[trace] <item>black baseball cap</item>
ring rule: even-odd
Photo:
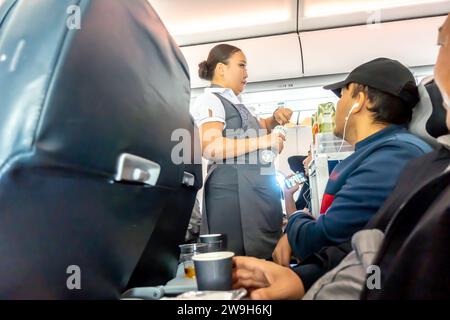
[[[363,64],[359,66],[350,73],[347,78],[343,81],[325,86],[324,89],[331,90],[339,97],[341,97],[341,89],[352,83],[357,83],[390,94],[403,100],[412,108],[419,102],[419,94],[415,79],[413,75],[409,69],[398,61],[386,58],[379,58]]]

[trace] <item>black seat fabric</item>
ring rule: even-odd
[[[431,145],[435,147],[439,145],[436,138],[449,133],[445,121],[445,110],[443,106],[443,100],[440,91],[432,77],[424,78],[419,85],[420,100],[413,110],[413,116],[408,129],[413,133],[419,136]]]
[[[170,138],[175,129],[184,129],[194,137],[194,126],[189,114],[190,86],[187,65],[180,51],[147,1],[97,0],[6,0],[0,10],[0,299],[101,299],[118,298],[133,277],[133,285],[164,281],[175,275],[178,245],[183,241],[196,193],[202,182],[200,165],[178,164],[171,160],[173,147],[179,143]],[[155,162],[162,167],[156,187],[114,182],[118,157],[123,153],[130,153]],[[81,290],[69,290],[66,283],[69,276],[66,269],[72,265],[80,266],[81,274]],[[71,15],[67,10],[72,4],[80,7],[81,29],[69,29],[66,24]],[[193,187],[181,185],[184,170],[191,173],[197,178]],[[153,266],[143,271],[140,264]],[[196,156],[192,147],[190,161]]]

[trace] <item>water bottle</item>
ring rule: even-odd
[[[266,163],[272,163],[276,157],[277,156],[277,152],[276,150],[272,150],[268,149],[270,150],[263,150],[261,153],[261,157],[263,162]],[[279,133],[286,137],[287,132],[286,128],[280,125],[278,125],[273,129],[273,133]]]

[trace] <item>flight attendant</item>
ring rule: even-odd
[[[280,134],[270,132],[275,126],[287,124],[293,112],[286,108],[278,108],[271,117],[266,119],[258,119],[252,110],[242,103],[239,95],[245,88],[247,76],[247,58],[239,48],[225,44],[219,44],[211,50],[207,59],[199,64],[199,74],[200,78],[210,81],[211,85],[196,100],[191,109],[191,113],[200,131],[203,157],[209,160],[208,172],[204,188],[204,201],[201,233],[226,233],[228,249],[238,255],[245,255],[263,258],[270,258],[273,250],[282,234],[282,209],[280,199],[280,191],[275,178],[275,170],[272,164],[262,161],[261,151],[269,149],[275,152],[282,152],[284,137]]]

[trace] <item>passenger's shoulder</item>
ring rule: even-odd
[[[409,150],[414,152],[418,152],[421,154],[425,154],[431,152],[433,149],[429,144],[419,137],[409,132],[402,132],[394,135],[389,139],[384,142],[380,147],[391,148],[398,148],[401,150]]]

